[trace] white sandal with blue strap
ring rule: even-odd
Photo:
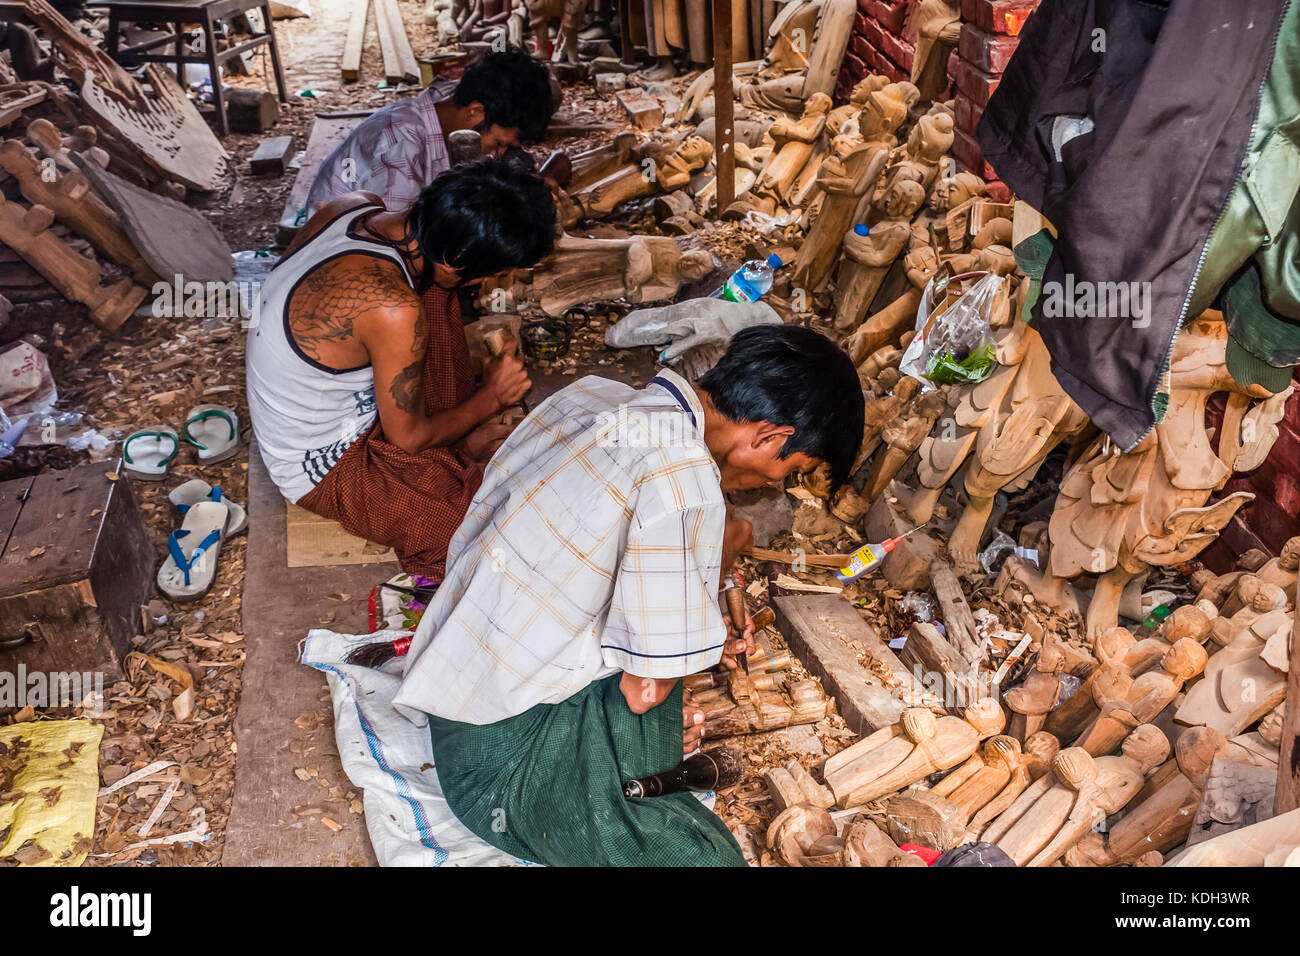
[[[164,479],[170,464],[179,451],[180,440],[176,431],[170,427],[159,425],[133,432],[122,442],[123,469],[132,477],[140,480],[157,481]]]
[[[239,449],[238,419],[234,410],[226,406],[211,404],[201,404],[190,409],[182,429],[182,437],[197,448],[200,465],[213,464],[227,460],[235,455]]]
[[[169,494],[169,499],[181,515],[186,514],[191,507],[205,501],[218,502],[224,504],[228,511],[228,516],[225,537],[230,538],[247,529],[247,513],[244,507],[225,496],[220,486],[212,486],[202,479],[197,478],[185,482],[173,489]]]
[[[191,601],[201,596],[210,588],[215,578],[217,562],[229,512],[223,503],[208,501],[191,506],[186,512],[181,528],[172,532],[168,540],[168,555],[157,573],[157,583],[160,591],[176,602]]]

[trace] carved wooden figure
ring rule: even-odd
[[[147,290],[125,278],[110,286],[101,286],[99,264],[75,253],[48,231],[56,216],[48,207],[37,204],[25,210],[20,204],[0,199],[0,242],[11,247],[66,298],[87,305],[93,321],[112,332],[125,322],[147,294]]]
[[[961,27],[960,4],[951,0],[921,0],[914,15],[917,36],[912,64],[911,79],[925,100],[936,99],[948,86],[948,57],[958,44]]]
[[[903,179],[889,189],[883,204],[884,219],[871,227],[856,227],[843,235],[842,257],[835,283],[836,328],[849,331],[860,325],[892,264],[903,252],[910,238],[910,222],[924,200],[924,190],[920,184]]]
[[[840,807],[859,805],[909,785],[936,771],[955,766],[973,754],[981,741],[999,732],[1006,721],[996,701],[986,698],[966,707],[963,718],[939,717],[924,709],[910,708],[904,711],[900,723],[880,730],[828,759],[824,767],[824,777]]]
[[[534,38],[535,47],[534,56],[546,58],[550,47],[549,28],[551,20],[558,20],[557,39],[551,58],[557,60],[563,59],[570,63],[578,64],[578,32],[581,27],[586,12],[588,0],[524,0],[529,12],[529,26]]]
[[[1204,677],[1189,689],[1174,718],[1180,723],[1188,726],[1207,725],[1230,737],[1240,734],[1279,704],[1286,696],[1287,651],[1294,622],[1294,611],[1283,607],[1249,617],[1236,628],[1232,641],[1209,657]],[[1243,609],[1234,619],[1248,613],[1252,609]]]
[[[627,239],[584,239],[565,236],[557,240],[553,254],[534,268],[532,294],[540,299],[541,308],[549,315],[561,315],[570,307],[584,303],[621,299],[637,304],[672,298],[683,283],[703,278],[716,268],[712,254],[705,250],[682,251],[673,238],[644,236]]]
[[[880,431],[880,439],[884,446],[882,453],[877,456],[862,492],[862,498],[867,507],[882,494],[932,429],[934,422],[948,408],[947,395],[945,389],[935,389],[919,396],[910,404],[905,417],[886,422]]]
[[[1008,690],[1002,697],[1006,706],[1012,713],[1008,729],[1008,734],[1018,741],[1024,741],[1032,734],[1044,729],[1048,713],[1055,707],[1061,691],[1060,674],[1065,667],[1066,661],[1065,655],[1057,644],[1044,641],[1032,669],[1021,684]]]
[[[796,178],[808,163],[822,136],[832,101],[828,95],[818,93],[809,99],[799,120],[795,122],[779,119],[767,131],[775,145],[774,151],[754,185],[724,212],[724,218],[739,219],[752,209],[770,215],[786,202]]]

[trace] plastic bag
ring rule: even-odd
[[[990,316],[995,296],[1004,278],[989,272],[930,323],[928,317],[918,314],[918,331],[900,363],[900,373],[939,384],[975,384],[990,376],[996,364]],[[932,279],[922,297],[922,310],[929,301],[936,280]]]
[[[912,613],[918,622],[931,622],[934,617],[934,603],[928,594],[913,591],[907,593],[900,603],[900,610]]]
[[[1039,557],[1038,550],[1018,546],[1012,538],[1004,532],[999,530],[988,546],[978,556],[979,561],[985,573],[992,573],[1004,553],[1016,556],[1030,561],[1037,567],[1039,563]]]

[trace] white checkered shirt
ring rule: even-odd
[[[590,375],[545,400],[517,427],[491,461],[467,515],[450,544],[446,577],[416,630],[396,704],[457,721],[486,725],[524,712],[539,703],[561,703],[594,681],[624,670],[641,677],[672,678],[698,672],[719,662],[726,632],[717,598],[726,512],[718,470],[703,441],[703,410],[688,382],[667,369],[658,374],[681,394],[687,412],[668,388],[653,382],[641,390]]]
[[[413,205],[422,190],[450,166],[445,140],[436,112],[435,87],[429,87],[417,95],[394,102],[365,119],[322,163],[309,193],[306,207],[309,216],[321,205],[347,192],[365,190],[379,195],[390,212],[404,210]]]

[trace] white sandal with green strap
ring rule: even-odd
[[[195,446],[198,451],[199,464],[213,464],[227,460],[235,455],[239,449],[238,419],[234,410],[228,407],[214,404],[201,404],[190,409],[182,430],[182,435],[186,441]]]
[[[188,509],[181,528],[172,532],[168,540],[168,554],[157,574],[157,584],[160,590],[174,601],[181,602],[197,599],[210,588],[215,578],[217,563],[228,516],[226,505],[215,502],[202,502]]]
[[[167,475],[168,467],[179,451],[180,440],[176,431],[166,426],[159,425],[133,432],[123,441],[122,449],[124,470],[131,476],[137,479],[151,481],[160,481]]]

